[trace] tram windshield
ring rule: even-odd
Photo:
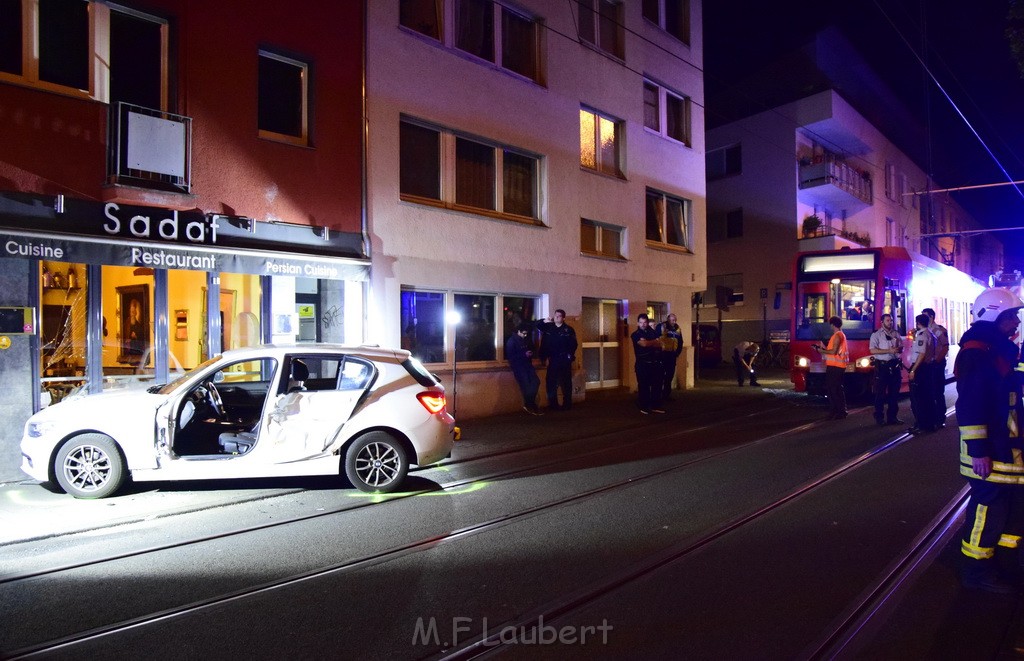
[[[833,331],[828,320],[834,315],[844,320],[842,328],[848,339],[867,339],[874,330],[875,322],[875,283],[868,279],[849,279],[835,278],[830,281],[812,282],[802,282],[798,284],[799,305],[797,312],[795,339],[827,342]]]

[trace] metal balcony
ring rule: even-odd
[[[107,177],[110,183],[125,184],[167,191],[189,193],[191,189],[191,118],[127,103],[119,102],[110,106]]]
[[[834,213],[844,209],[849,213],[855,213],[873,204],[872,183],[862,172],[837,159],[827,159],[820,162],[801,165],[799,171],[799,186],[798,197],[799,201],[810,206],[830,208]]]

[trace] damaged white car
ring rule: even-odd
[[[202,364],[168,384],[143,390],[102,393],[65,401],[39,411],[26,422],[22,443],[22,470],[39,481],[54,483],[77,498],[101,498],[115,493],[125,480],[152,481],[330,475],[344,473],[359,490],[389,492],[400,487],[411,464],[428,465],[451,454],[454,421],[447,411],[444,386],[405,350],[317,344],[286,346],[271,345],[229,351]]]

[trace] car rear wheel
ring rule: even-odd
[[[403,483],[408,471],[408,459],[405,449],[397,439],[388,433],[378,431],[369,433],[359,438],[351,445],[346,454],[345,463],[346,474],[352,485],[364,492],[393,492]]]
[[[122,485],[127,473],[125,462],[119,449],[113,439],[101,434],[86,434],[74,438],[65,443],[56,456],[54,463],[55,476],[60,486],[68,493],[77,498],[86,499],[97,499],[111,495]]]

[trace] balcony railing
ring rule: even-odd
[[[125,183],[140,186],[189,193],[191,188],[191,118],[127,103],[119,102],[110,106],[108,165],[108,180],[112,183]]]
[[[858,201],[855,205],[871,205],[873,201],[872,183],[862,172],[835,158],[827,158],[819,162],[808,164],[801,164],[799,174],[801,191],[808,191],[808,195],[825,197],[822,201],[839,205],[839,208],[846,208],[841,198],[849,196]]]

